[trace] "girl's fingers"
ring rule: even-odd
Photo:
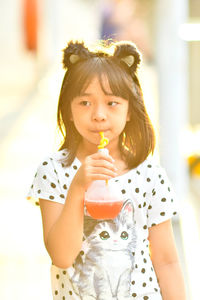
[[[116,177],[118,175],[116,171],[111,170],[107,168],[101,167],[91,167],[89,168],[88,169],[88,174],[92,175],[91,176],[95,174],[96,175],[103,175],[112,177]]]
[[[113,164],[115,160],[109,155],[102,152],[98,152],[96,153],[91,155],[90,158],[96,160],[105,160]]]
[[[102,174],[92,174],[94,175],[90,175],[92,176],[90,177],[92,181],[95,180],[109,180],[113,178],[113,176],[110,176]]]
[[[94,160],[91,162],[91,166],[95,168],[98,167],[108,168],[109,169],[115,172],[117,171],[117,169],[114,164],[108,161],[104,160]]]

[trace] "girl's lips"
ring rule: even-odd
[[[104,130],[92,130],[91,132],[100,134],[98,133],[103,132],[105,133],[108,132],[108,129]]]

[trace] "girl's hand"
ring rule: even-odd
[[[73,184],[74,183],[80,187],[87,189],[91,182],[95,180],[108,180],[112,178],[117,176],[117,169],[114,165],[114,161],[111,156],[101,152],[96,153],[86,157],[82,165],[77,172],[73,180]]]

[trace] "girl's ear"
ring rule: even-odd
[[[118,58],[122,63],[126,64],[126,65],[129,69],[131,73],[131,74],[135,73],[141,61],[141,56],[139,51],[135,45],[134,43],[128,42],[120,42],[116,44],[116,45],[114,53],[114,57]]]
[[[76,63],[81,60],[87,59],[91,57],[92,57],[92,53],[86,48],[83,42],[76,42],[70,41],[67,46],[63,51],[64,52],[63,59],[63,65],[65,69],[67,69],[72,65]]]

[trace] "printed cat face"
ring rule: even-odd
[[[113,220],[99,221],[95,221],[97,222],[94,228],[88,238],[88,241],[93,244],[94,247],[101,247],[102,250],[108,250],[112,249],[114,251],[119,251],[128,248],[130,244],[135,244],[134,227],[133,229],[134,223],[134,219],[133,217],[134,213],[134,209],[131,201],[127,200],[124,205],[118,217]]]

